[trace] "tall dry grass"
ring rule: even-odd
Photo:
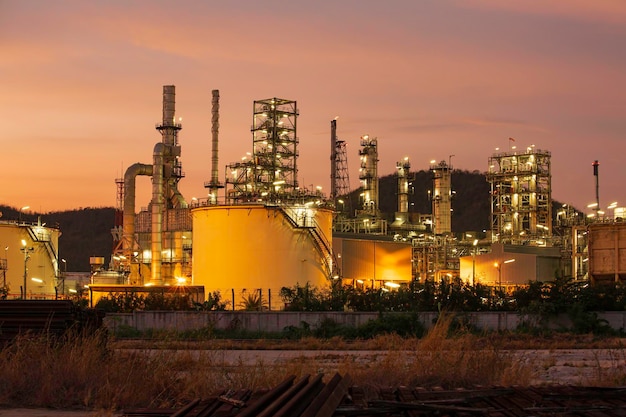
[[[133,407],[172,407],[200,397],[205,398],[230,389],[257,389],[274,387],[289,375],[301,376],[323,373],[330,377],[335,372],[351,375],[358,384],[373,390],[379,387],[409,386],[455,388],[459,387],[529,385],[533,379],[533,370],[528,362],[516,359],[508,348],[506,339],[493,335],[476,335],[463,329],[452,331],[452,315],[442,314],[438,321],[422,339],[405,339],[395,335],[381,335],[363,344],[348,344],[338,338],[327,341],[308,339],[303,341],[299,349],[324,349],[317,357],[304,356],[272,363],[261,360],[227,362],[224,352],[232,347],[208,342],[201,344],[162,341],[145,346],[122,346],[106,338],[77,335],[61,342],[41,337],[22,336],[0,350],[0,406],[32,406],[62,408],[80,408],[112,410]],[[359,349],[370,350],[345,354],[355,346]],[[622,381],[619,375],[609,375],[615,381]],[[333,352],[331,346],[346,350]]]
[[[393,340],[396,348],[385,355],[378,361],[356,370],[353,364],[347,363],[340,371],[350,372],[356,381],[368,381],[376,387],[385,387],[404,385],[414,387],[441,387],[449,389],[462,387],[528,385],[533,377],[533,370],[528,364],[515,359],[511,354],[500,347],[497,338],[492,340],[487,336],[477,336],[465,330],[451,331],[453,315],[442,314],[436,323],[422,339],[402,340]]]
[[[25,335],[17,338],[14,342],[0,350],[0,406],[18,406],[112,410],[133,407],[172,407],[200,397],[205,398],[230,389],[251,389],[270,388],[281,382],[287,374],[301,375],[315,373],[315,365],[303,362],[287,364],[279,369],[259,361],[253,364],[226,362],[220,350],[202,350],[134,349],[114,350],[107,338],[77,335],[60,341],[38,336]]]

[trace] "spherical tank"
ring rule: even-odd
[[[246,302],[260,298],[263,308],[281,309],[280,291],[282,287],[303,286],[307,284],[320,288],[329,286],[332,267],[332,258],[329,250],[332,246],[332,210],[299,206],[242,205],[200,207],[192,210],[193,234],[192,277],[194,285],[203,285],[207,294],[218,290],[224,300],[239,309],[251,308]]]

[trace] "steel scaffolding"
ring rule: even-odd
[[[491,219],[492,241],[518,245],[522,244],[540,246],[551,246],[552,226],[552,210],[551,189],[550,152],[540,150],[531,145],[524,152],[512,151],[493,154],[489,159],[489,170],[487,174],[487,179],[491,185]]]

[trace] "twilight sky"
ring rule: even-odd
[[[507,149],[512,136],[519,149],[533,144],[552,153],[552,198],[583,209],[596,198],[592,162],[600,161],[600,198],[602,207],[614,201],[626,207],[626,0],[325,0],[307,1],[111,0],[0,0],[0,112],[2,124],[1,203],[43,212],[86,207],[116,206],[116,180],[133,162],[152,164],[152,146],[162,138],[154,128],[161,119],[162,85],[176,84],[177,117],[182,117],[181,159],[186,176],[179,185],[186,199],[207,196],[203,184],[211,175],[211,90],[220,89],[220,181],[224,180],[225,164],[237,161],[251,149],[252,101],[275,97],[298,101],[299,182],[302,186],[321,185],[326,194],[330,189],[330,121],[338,115],[338,136],[347,143],[349,173],[353,187],[358,187],[359,137],[365,134],[379,138],[379,175],[393,174],[396,162],[408,155],[413,171],[428,169],[430,160],[451,159],[454,168],[485,172],[495,148]],[[150,179],[141,176],[138,180],[137,207],[147,206],[150,196]]]

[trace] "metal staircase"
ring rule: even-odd
[[[321,231],[321,229],[315,218],[298,216],[298,212],[291,207],[282,205],[272,206],[267,207],[275,207],[283,216],[294,229],[305,229],[313,241],[315,247],[323,261],[323,266],[329,279],[339,276],[338,260],[332,249],[331,243],[328,239]]]
[[[26,228],[30,237],[34,243],[41,243],[46,249],[53,265],[58,265],[58,253],[51,240],[50,232],[46,229],[39,227],[27,226]],[[55,277],[58,273],[58,268],[54,267]]]

